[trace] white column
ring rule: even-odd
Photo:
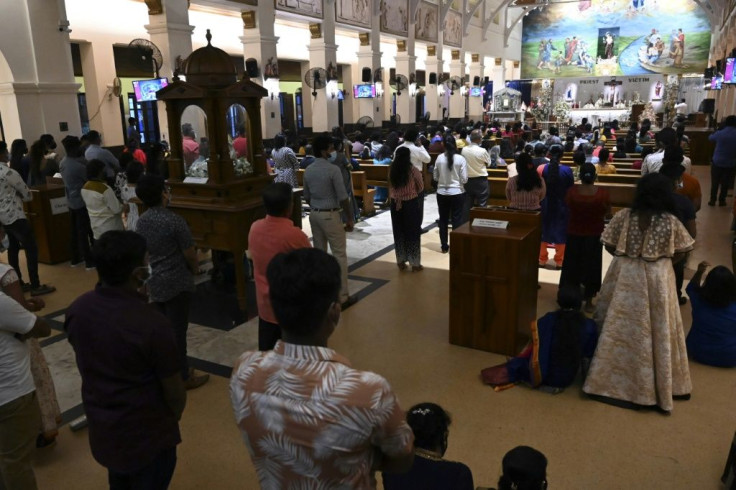
[[[335,41],[335,12],[334,5],[324,9],[324,19],[321,25],[321,37],[312,37],[308,48],[309,54],[309,68],[319,67],[327,70],[330,64],[337,68],[336,54],[337,48]],[[331,85],[328,81],[327,88],[318,90],[315,98],[311,94],[312,90],[305,84],[303,90],[305,99],[308,97],[312,98],[312,128],[314,132],[330,131],[333,126],[338,126],[338,100],[329,93]]]
[[[159,48],[163,57],[163,63],[158,76],[172,78],[177,58],[185,59],[192,53],[192,33],[195,27],[189,24],[188,9],[189,4],[188,0],[163,0],[163,12],[159,14],[149,15],[149,24],[144,26],[149,35],[150,40]],[[163,102],[158,102],[159,125],[162,139],[168,139],[169,132],[165,106]],[[99,58],[95,57],[96,63]]]
[[[473,83],[476,76],[480,77],[479,87],[482,87],[484,72],[483,60],[479,54],[471,54],[470,74],[470,85],[473,86]],[[483,97],[470,97],[469,102],[469,118],[475,121],[482,120],[483,108]]]
[[[442,50],[434,46],[430,46],[428,50],[428,56],[426,62],[427,83],[425,89],[425,96],[426,110],[430,112],[430,120],[433,122],[442,120],[442,98],[438,95],[438,91],[442,84],[436,83],[432,85],[429,84],[429,74],[434,72],[437,76],[437,82],[441,78],[443,70]]]
[[[0,45],[7,48],[0,56],[0,82],[0,110],[3,114],[5,137],[7,141],[18,138],[24,138],[31,142],[44,133],[51,133],[58,141],[68,134],[81,135],[81,125],[76,97],[79,87],[74,80],[71,56],[68,26],[64,4],[59,2],[49,2],[42,0],[28,0],[24,2],[4,2],[2,10],[5,29],[0,34]]]
[[[414,28],[412,23],[409,27],[410,37],[405,40],[398,41],[399,49],[397,56],[395,57],[396,63],[396,75],[403,74],[409,81],[415,70],[416,56],[414,56],[414,41],[413,36]],[[396,106],[396,112],[399,117],[402,124],[414,123],[416,120],[416,98],[412,96],[410,87],[408,86],[401,91],[401,96],[397,91]]]
[[[273,77],[265,78],[265,69],[268,62],[277,63],[277,46],[279,38],[274,35],[275,10],[273,2],[259,2],[257,9],[251,12],[243,12],[244,27],[243,34],[240,38],[243,45],[243,54],[245,59],[254,58],[257,62],[259,69],[259,75],[251,80],[263,86],[269,91],[269,95],[262,99],[260,113],[262,124],[262,138],[272,138],[281,131],[281,108],[279,96],[279,77]]]
[[[462,119],[465,117],[465,99],[461,94],[461,92],[458,88],[450,98],[450,118],[457,119],[457,118]],[[465,72],[465,68],[464,53],[460,50],[452,50],[452,59],[450,63],[450,73],[451,77],[457,76],[464,80]]]
[[[353,65],[353,84],[374,83],[373,78],[375,71],[381,67],[380,34],[377,27],[370,34],[366,33],[361,35],[361,44],[356,55],[358,60],[357,65]],[[354,122],[365,116],[372,118],[374,122],[374,127],[380,128],[384,117],[383,105],[381,96],[374,98],[370,98],[354,99],[353,107],[354,111]],[[362,68],[369,68],[371,71],[371,80],[368,82],[362,82]],[[374,20],[374,24],[378,26],[379,20],[377,16]],[[381,84],[376,88],[385,89],[386,85]]]

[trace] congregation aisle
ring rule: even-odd
[[[537,392],[521,386],[499,393],[480,383],[479,370],[503,362],[503,356],[454,346],[447,343],[449,291],[449,256],[441,254],[437,229],[433,226],[436,215],[435,195],[426,197],[422,251],[423,272],[398,271],[393,255],[389,212],[385,212],[357,224],[357,231],[349,235],[348,250],[352,288],[358,289],[359,301],[343,313],[341,322],[331,340],[331,347],[346,356],[356,368],[378,371],[390,381],[404,408],[423,401],[435,401],[447,409],[454,418],[446,457],[469,464],[477,485],[495,486],[504,452],[519,444],[531,445],[548,455],[550,489],[664,489],[719,488],[719,479],[736,424],[732,404],[735,394],[734,372],[690,363],[694,388],[691,401],[677,402],[670,418],[651,412],[634,412],[590,401],[581,394],[579,382],[558,396]],[[230,405],[226,372],[239,352],[256,345],[252,321],[225,331],[193,326],[191,355],[200,362],[195,366],[215,374],[209,383],[190,393],[181,426],[183,443],[178,448],[178,462],[171,489],[256,489],[255,473],[234,422]],[[86,429],[76,433],[63,426],[56,446],[40,451],[36,472],[40,489],[79,490],[106,488],[106,472],[90,456]],[[731,208],[707,207],[705,198],[698,216],[699,240],[688,267],[687,279],[700,260],[730,265]],[[56,285],[59,291],[47,297],[46,315],[63,311],[74,298],[94,285],[97,274],[63,265],[40,267],[44,281]],[[45,346],[55,378],[76,369],[65,338]],[[554,308],[558,271],[540,270],[538,316]],[[78,408],[79,392],[67,378],[57,380],[63,411]],[[695,168],[705,193],[709,187],[709,168]],[[685,327],[690,328],[690,304],[682,308]],[[604,269],[611,262],[606,255]]]

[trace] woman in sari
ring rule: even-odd
[[[549,149],[550,162],[536,168],[545,184],[546,194],[541,204],[542,230],[542,241],[540,246],[539,267],[545,267],[549,259],[548,248],[552,246],[555,250],[554,260],[556,269],[561,270],[563,265],[567,236],[567,230],[569,218],[569,211],[565,199],[567,192],[574,184],[574,176],[569,166],[562,166],[559,161],[562,155],[562,146],[554,145]]]
[[[618,211],[602,234],[601,240],[605,247],[614,257],[603,282],[596,307],[595,318],[601,329],[598,345],[583,390],[596,400],[622,407],[636,409],[647,407],[669,414],[673,407],[673,398],[688,399],[692,388],[689,371],[686,346],[672,263],[684,259],[687,252],[693,249],[694,240],[675,215],[671,180],[658,173],[645,175],[639,182],[632,208]]]
[[[517,383],[527,383],[533,387],[556,393],[560,392],[573,383],[582,365],[584,370],[595,350],[598,336],[595,323],[581,314],[582,296],[580,288],[567,286],[559,289],[557,300],[560,310],[548,313],[531,325],[531,342],[519,355],[500,365],[484,369],[480,372],[484,382],[493,386],[498,391],[511,387]]]

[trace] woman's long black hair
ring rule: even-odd
[[[542,186],[542,182],[534,166],[532,157],[526,153],[520,153],[516,159],[516,165],[518,174],[517,185],[517,191],[529,191]]]
[[[405,147],[399,147],[396,151],[394,158],[390,165],[389,174],[389,178],[392,188],[399,188],[407,185],[409,181],[412,164],[410,159],[411,153],[409,149]]]
[[[724,308],[729,306],[732,302],[736,302],[736,277],[729,269],[724,266],[717,266],[710,271],[700,289],[701,295],[704,301],[711,306],[717,308]]]
[[[555,328],[556,333],[551,348],[551,356],[559,365],[576,371],[580,365],[582,355],[581,344],[581,331],[587,318],[580,311],[582,300],[582,293],[580,288],[572,286],[564,286],[558,290],[557,302],[561,309],[557,313]]]
[[[445,157],[446,155],[448,169],[452,169],[454,162],[454,156],[458,153],[457,148],[456,142],[454,137],[450,135],[445,137],[444,141],[445,151]]]

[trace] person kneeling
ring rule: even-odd
[[[581,313],[582,296],[580,288],[565,286],[559,289],[557,300],[560,310],[548,313],[531,325],[531,342],[519,355],[500,365],[487,368],[481,371],[482,380],[498,391],[511,387],[517,383],[528,383],[533,387],[557,393],[573,383],[582,363],[584,374],[595,351],[598,335],[595,322],[587,318]]]

